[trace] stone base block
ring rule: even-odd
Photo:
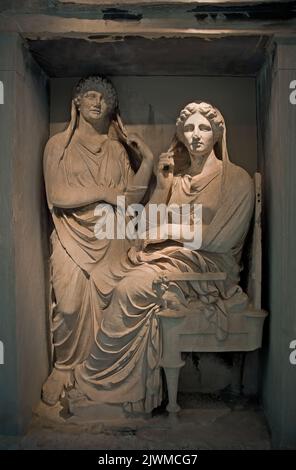
[[[76,417],[86,421],[93,421],[102,422],[118,420],[126,418],[126,414],[123,409],[120,405],[107,404],[103,403],[102,404],[90,401],[86,397],[80,398],[73,398],[69,397],[68,400],[70,413]]]

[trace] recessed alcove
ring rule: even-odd
[[[128,130],[139,133],[151,148],[155,156],[168,149],[174,133],[176,118],[180,111],[187,103],[197,100],[203,100],[211,102],[221,110],[226,120],[228,147],[231,160],[244,168],[252,175],[258,168],[256,93],[256,76],[264,62],[268,38],[263,36],[253,37],[193,38],[162,38],[150,39],[142,37],[91,37],[87,39],[62,38],[51,40],[46,39],[30,40],[29,45],[32,55],[49,77],[50,102],[49,134],[53,135],[58,132],[64,130],[70,117],[71,101],[73,90],[80,77],[99,74],[106,75],[112,79],[118,93],[122,119]],[[220,359],[216,361],[214,354],[207,371],[204,367],[202,382],[208,384],[207,390],[215,392],[229,384],[230,377],[228,364]],[[257,353],[247,355],[244,389],[246,394],[256,394],[258,390],[258,364]],[[190,390],[203,390],[198,381],[199,375],[185,368],[181,373],[180,389],[187,389],[189,375],[192,380]]]
[[[28,51],[22,56],[28,68],[28,61],[37,62],[41,70],[33,69],[32,75],[41,74],[47,78],[47,86],[34,80],[28,93],[36,93],[36,84],[40,91],[39,100],[43,107],[48,105],[48,114],[42,117],[44,130],[51,135],[63,130],[70,118],[71,101],[73,90],[80,77],[103,74],[111,78],[118,92],[121,115],[128,130],[138,132],[157,155],[167,149],[173,136],[177,115],[186,104],[195,100],[209,101],[220,109],[226,119],[228,147],[231,160],[244,168],[252,175],[258,168],[258,130],[256,92],[256,77],[265,60],[268,38],[264,36],[239,36],[208,38],[191,37],[157,38],[153,39],[137,36],[91,36],[86,39],[61,37],[53,39],[27,39]],[[43,245],[40,249],[39,271],[45,274],[43,290],[47,299],[49,278],[48,263],[51,220],[43,197],[41,219]],[[226,386],[230,377],[227,363],[215,359],[209,362],[209,370],[204,370],[205,376],[203,382],[208,384],[208,390],[216,391],[220,387]],[[245,372],[245,393],[256,394],[258,390],[257,376],[258,362],[256,353],[247,358]],[[40,389],[50,367],[50,349],[46,352],[45,344],[37,341],[34,346],[39,357],[36,379]],[[49,338],[48,307],[43,305],[39,328],[43,338]],[[189,367],[182,372],[180,387],[186,389],[190,374],[196,383],[191,383],[191,390],[198,390],[197,375],[193,377]],[[44,133],[37,153],[39,186],[43,187],[41,168],[42,151],[47,138]],[[30,357],[32,353],[28,348],[23,358],[25,368],[26,354]],[[39,391],[35,385],[35,402]]]

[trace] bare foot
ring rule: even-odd
[[[50,375],[44,384],[42,390],[42,399],[47,405],[54,406],[59,400],[65,388],[69,387],[73,385],[73,372],[70,370],[61,370],[54,368]]]

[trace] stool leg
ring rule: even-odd
[[[175,317],[162,315],[160,314],[162,337],[162,356],[160,364],[164,370],[166,378],[169,402],[167,408],[166,408],[169,413],[176,413],[181,409],[177,403],[177,396],[179,375],[180,369],[185,364],[181,357],[181,352],[179,349],[179,328],[185,317]]]
[[[176,413],[180,411],[180,407],[177,402],[178,382],[179,378],[180,368],[183,366],[175,367],[164,367],[165,374],[166,378],[168,392],[168,396],[169,402],[166,408],[169,413]]]

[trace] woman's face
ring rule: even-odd
[[[211,152],[214,145],[214,141],[212,128],[210,122],[202,115],[198,111],[189,117],[185,122],[183,131],[184,135],[184,142],[189,152],[193,156],[208,156]]]
[[[84,118],[87,122],[94,123],[101,120],[107,116],[109,112],[109,109],[104,96],[103,93],[96,91],[91,91],[91,90],[84,93],[80,99],[80,104],[79,108],[80,112]]]

